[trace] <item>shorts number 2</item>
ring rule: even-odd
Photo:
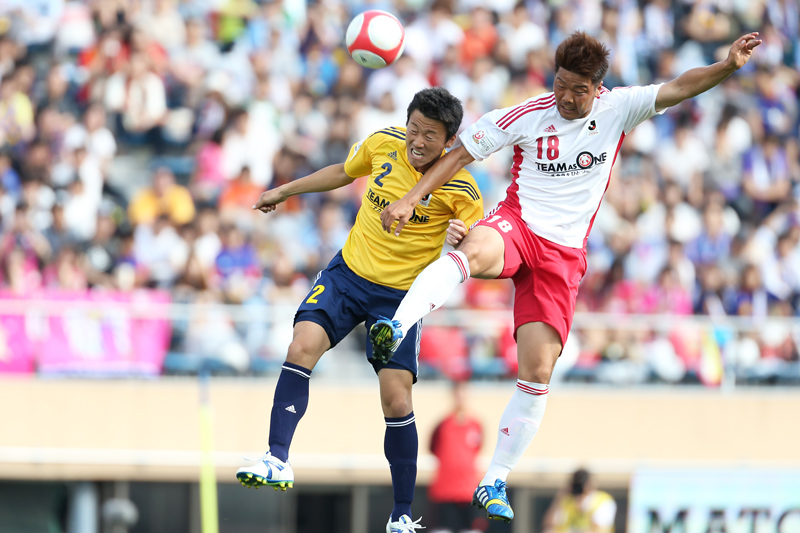
[[[306,301],[308,303],[314,304],[318,303],[317,297],[325,290],[325,285],[316,285],[312,290],[310,295]]]

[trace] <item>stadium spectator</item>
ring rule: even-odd
[[[573,473],[567,487],[559,491],[544,517],[543,525],[545,533],[613,533],[617,508],[617,504],[609,494],[594,487],[590,473],[585,469],[579,469]]]
[[[28,95],[21,91],[19,85],[19,75],[17,69],[0,78],[0,142],[11,147],[23,142],[31,141],[35,133],[34,120],[34,110]]]
[[[110,76],[105,84],[104,105],[108,111],[114,113],[118,133],[123,136],[126,144],[140,145],[146,143],[156,149],[161,145],[160,129],[167,112],[166,91],[162,79],[152,70],[151,61],[143,52],[131,54],[130,62],[126,68]]]
[[[131,224],[135,225],[146,224],[152,224],[160,215],[166,215],[171,222],[177,225],[189,223],[195,218],[195,207],[188,189],[176,183],[174,174],[167,168],[161,167],[154,172],[152,187],[139,192],[134,198],[129,206],[128,213]]]
[[[432,533],[472,533],[485,530],[487,523],[474,512],[471,504],[473,487],[479,476],[476,463],[483,441],[483,431],[480,421],[469,413],[467,402],[467,384],[463,381],[453,381],[452,386],[453,406],[451,412],[437,424],[432,434],[429,449],[438,461],[436,472],[428,490],[428,498],[432,505],[432,509],[429,515]]]

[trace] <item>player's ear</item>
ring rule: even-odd
[[[446,142],[445,147],[446,149],[450,149],[454,144],[458,138],[457,135],[454,135]]]
[[[595,92],[595,97],[599,97],[601,89],[603,86],[603,81],[601,80],[599,84],[597,86]]]

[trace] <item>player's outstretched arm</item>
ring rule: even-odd
[[[267,214],[276,209],[277,205],[294,195],[312,192],[321,192],[333,190],[352,183],[355,179],[346,174],[343,164],[331,165],[311,174],[262,193],[253,208]]]
[[[706,67],[701,67],[689,70],[671,81],[664,84],[659,90],[656,100],[656,109],[661,110],[676,105],[685,100],[696,96],[716,86],[746,64],[750,58],[754,49],[763,42],[758,38],[758,32],[752,32],[739,38],[733,43],[725,60],[713,64]]]
[[[418,183],[399,200],[388,205],[381,214],[382,227],[386,232],[390,232],[395,220],[397,224],[394,235],[399,236],[400,232],[412,216],[416,204],[425,196],[445,184],[459,171],[474,160],[467,150],[460,144],[436,162],[423,176]]]

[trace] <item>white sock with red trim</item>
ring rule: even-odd
[[[517,464],[537,432],[543,418],[549,389],[549,385],[518,380],[516,390],[501,417],[496,448],[486,474],[480,484],[485,485],[493,485],[498,478],[505,482],[510,472]]]
[[[401,322],[401,329],[405,337],[409,329],[421,319],[432,311],[441,307],[456,287],[470,276],[468,260],[465,254],[459,251],[453,251],[438,259],[423,270],[417,277],[395,312],[393,319]]]

